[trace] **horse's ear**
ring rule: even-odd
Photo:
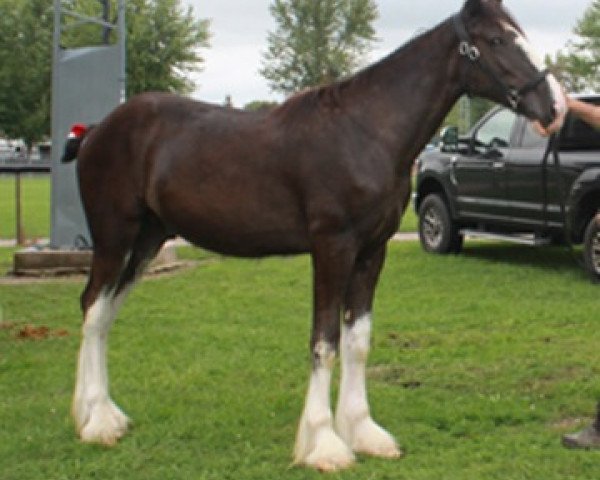
[[[466,0],[463,8],[463,12],[468,16],[474,17],[479,15],[482,11],[484,6],[489,0]],[[502,3],[502,0],[494,0],[498,3]]]
[[[476,16],[481,12],[482,8],[482,1],[480,0],[467,0],[464,5],[463,10],[464,13],[469,16]]]

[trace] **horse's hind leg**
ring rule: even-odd
[[[393,458],[401,455],[394,439],[391,435],[372,420],[368,403],[366,385],[366,363],[370,345],[371,323],[371,315],[374,291],[385,256],[385,246],[372,255],[358,260],[354,269],[346,296],[344,318],[341,333],[340,349],[341,359],[341,376],[340,389],[336,414],[336,431],[353,451],[382,457]]]
[[[79,356],[76,384],[72,408],[77,430],[82,440],[88,442],[94,442],[112,445],[127,431],[128,419],[110,399],[108,391],[108,376],[106,364],[106,344],[109,331],[121,299],[116,293],[115,288],[126,258],[124,254],[111,254],[94,252],[92,268],[88,284],[82,296],[82,308],[84,312],[84,321],[82,329],[82,338]]]
[[[106,361],[106,347],[109,330],[120,307],[133,283],[145,265],[156,253],[165,239],[163,232],[156,228],[147,228],[147,223],[130,232],[130,242],[125,242],[127,237],[122,237],[118,248],[111,249],[98,245],[95,249],[89,281],[81,299],[84,317],[75,391],[72,411],[80,437],[84,441],[112,445],[127,432],[129,420],[110,398],[107,366]]]

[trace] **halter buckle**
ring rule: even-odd
[[[471,61],[475,62],[479,59],[481,55],[479,49],[475,46],[466,41],[462,41],[459,45],[459,52],[461,56],[468,57]]]
[[[517,109],[520,103],[522,98],[520,92],[513,88],[508,89],[507,98],[508,102],[514,111],[515,110]]]

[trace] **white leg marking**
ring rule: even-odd
[[[344,324],[342,328],[341,343],[340,347],[342,363],[340,394],[336,411],[336,428],[340,436],[354,451],[382,457],[393,458],[400,457],[401,453],[393,437],[386,431],[374,422],[371,417],[367,398],[366,383],[366,363],[369,350],[371,327],[371,316],[367,314],[355,321],[354,325],[350,328]]]
[[[80,437],[82,441],[112,445],[126,433],[129,421],[127,417],[113,402],[110,398],[108,388],[108,375],[106,361],[106,345],[109,330],[117,311],[127,292],[123,292],[114,299],[110,293],[103,292],[86,312],[85,319],[82,330],[83,337],[80,349],[76,383],[72,411]]]
[[[323,343],[317,346],[317,350],[321,353],[320,357],[324,361],[313,369],[311,376],[304,409],[298,429],[294,453],[294,463],[306,465],[322,471],[335,471],[350,466],[354,461],[354,457],[351,451],[337,435],[333,429],[330,405],[330,390],[331,374],[335,358],[335,354],[328,345]]]

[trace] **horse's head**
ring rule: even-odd
[[[561,127],[566,109],[565,97],[557,80],[546,69],[542,60],[532,48],[523,31],[513,18],[504,8],[501,0],[467,0],[461,12],[454,17],[455,29],[459,37],[459,52],[464,58],[461,67],[461,74],[468,93],[489,98],[510,108],[540,123],[552,132]]]

